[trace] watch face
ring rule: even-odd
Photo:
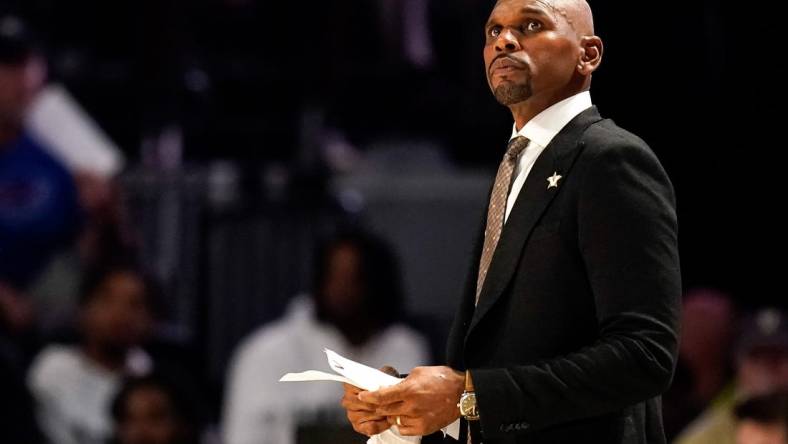
[[[476,416],[476,399],[474,393],[467,393],[462,396],[460,403],[460,411],[461,415],[466,416]]]

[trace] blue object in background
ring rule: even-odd
[[[0,146],[0,281],[23,290],[46,265],[54,253],[74,240],[81,223],[81,214],[74,180],[68,171],[27,134],[23,133],[20,137],[9,143]]]

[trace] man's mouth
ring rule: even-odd
[[[503,75],[512,73],[516,71],[520,71],[526,69],[526,65],[525,64],[510,57],[506,56],[502,56],[494,61],[491,65],[490,70],[490,74],[501,74]]]

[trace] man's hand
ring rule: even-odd
[[[348,418],[356,432],[369,436],[379,434],[391,427],[386,417],[376,413],[376,406],[371,404],[360,401],[358,396],[362,389],[348,384],[344,384],[345,392],[340,404],[346,409]]]
[[[395,424],[403,436],[421,436],[433,433],[450,424],[459,417],[458,401],[464,390],[465,375],[448,367],[416,367],[402,383],[373,392],[363,391],[358,394],[357,401],[367,407],[374,406],[373,413],[369,413],[369,417],[386,417],[388,421],[386,428]]]
[[[376,407],[375,405],[365,403],[359,400],[358,395],[362,390],[359,388],[348,384],[344,384],[345,392],[341,402],[342,406],[346,409],[348,418],[357,432],[369,436],[376,435],[386,430],[391,427],[385,416],[380,416],[375,413]],[[397,370],[390,366],[384,366],[381,371],[395,377],[399,378],[400,376]]]

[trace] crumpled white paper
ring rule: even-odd
[[[345,358],[330,350],[325,349],[329,366],[340,375],[313,370],[306,371],[299,373],[289,373],[280,378],[280,382],[329,381],[345,382],[368,391],[373,391],[399,383],[402,379],[394,377],[378,370]],[[372,436],[366,444],[417,444],[421,442],[421,437],[400,436],[396,426],[392,426],[391,428],[377,435]],[[444,435],[448,435],[455,439],[459,439],[459,431],[460,423],[459,419],[442,430]]]

